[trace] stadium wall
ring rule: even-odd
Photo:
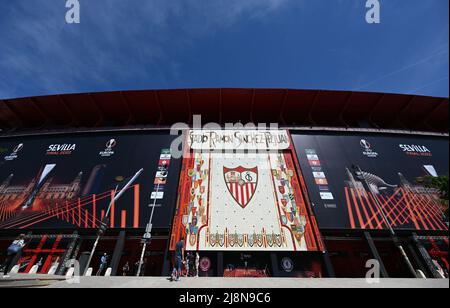
[[[273,185],[273,189],[259,192],[262,198],[271,194],[279,205],[280,225],[289,227],[293,245],[285,249],[269,249],[272,239],[266,231],[256,234],[255,242],[262,241],[259,247],[201,249],[203,275],[223,276],[235,274],[242,264],[252,264],[258,269],[266,267],[273,276],[315,277],[332,276],[359,277],[364,275],[365,261],[380,252],[391,275],[401,277],[407,275],[403,267],[396,267],[396,256],[378,205],[382,207],[403,241],[410,246],[409,253],[416,266],[432,276],[424,251],[448,271],[448,220],[443,219],[442,208],[437,192],[420,185],[420,178],[426,175],[448,175],[448,137],[422,133],[403,133],[391,131],[335,130],[291,128],[288,148],[283,150],[279,173],[292,178],[292,183],[278,184],[276,174],[271,180],[269,173],[259,173],[260,184]],[[116,275],[127,261],[134,263],[140,251],[140,239],[154,205],[156,210],[153,222],[154,238],[148,253],[147,275],[166,274],[170,265],[170,236],[175,234],[173,228],[188,214],[178,212],[183,196],[181,190],[187,174],[195,165],[195,157],[190,161],[173,158],[168,150],[175,137],[170,135],[168,130],[121,130],[83,131],[58,134],[7,136],[0,137],[0,227],[1,247],[3,252],[14,236],[25,231],[34,238],[19,262],[25,264],[21,271],[28,272],[33,264],[42,260],[40,271],[45,272],[55,263],[61,264],[64,259],[81,258],[83,252],[89,250],[116,187],[142,168],[144,172],[119,201],[114,204],[108,224],[109,228],[98,251],[108,251],[117,261],[114,265]],[[228,213],[234,227],[240,210],[252,209],[249,198],[242,200],[225,186],[220,194],[209,188],[204,190],[232,200],[226,206],[240,206]],[[284,213],[286,198],[300,209],[300,215],[295,210]],[[240,241],[241,232],[230,232],[223,239]],[[189,235],[192,230],[192,221],[178,224]],[[305,249],[294,249],[306,237]],[[124,247],[117,247],[119,238],[125,239]],[[225,167],[240,167],[232,165],[217,165],[216,170]],[[194,185],[191,173],[187,187]],[[286,191],[290,186],[293,191],[292,197]],[[361,170],[369,180],[362,179]],[[247,234],[246,244],[253,234]],[[372,195],[369,186],[377,193]]]

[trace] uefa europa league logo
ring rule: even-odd
[[[110,139],[106,144],[107,150],[111,150],[114,146],[115,147],[117,143],[115,139]]]
[[[23,149],[23,145],[24,147],[23,143],[20,143],[20,144],[16,146],[13,150],[14,155],[15,154]]]

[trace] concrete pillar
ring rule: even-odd
[[[217,255],[217,277],[223,277],[224,273],[224,267],[223,256],[223,252],[218,252]]]
[[[336,276],[333,265],[332,264],[328,251],[324,251],[322,255],[323,263],[324,263],[328,278],[335,278]]]
[[[270,255],[271,261],[272,273],[273,277],[278,277],[280,276],[278,268],[278,261],[277,254],[275,253],[271,253]]]
[[[389,276],[380,255],[369,232],[365,231],[364,233],[364,237],[369,246],[369,247],[372,257],[378,261],[380,266],[380,270],[381,278],[389,278]]]
[[[126,232],[124,231],[120,231],[115,247],[113,255],[110,266],[111,268],[111,276],[117,276],[117,273],[118,269],[122,256],[126,238]]]

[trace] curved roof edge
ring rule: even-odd
[[[246,89],[217,88],[208,89],[141,90],[54,95],[0,100],[0,129],[4,132],[101,128],[105,127],[114,128],[141,126],[160,128],[167,127],[179,122],[191,124],[193,120],[193,115],[202,115],[202,124],[212,122],[221,124],[230,123],[279,123],[280,126],[299,127],[373,128],[378,129],[448,133],[449,129],[449,98],[442,98],[413,95],[344,91],[280,89]]]

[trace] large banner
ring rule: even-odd
[[[191,131],[188,137],[188,148],[183,163],[178,200],[171,241],[171,249],[174,249],[176,242],[183,236],[186,240],[186,250],[197,251],[313,251],[321,249],[320,237],[314,217],[310,215],[309,209],[302,189],[303,183],[290,140],[289,134],[285,131]],[[241,149],[246,151],[230,153],[231,149],[237,150]]]
[[[449,230],[443,216],[444,206],[436,190],[427,188],[420,184],[420,178],[426,176],[448,175],[449,144],[448,139],[442,138],[404,136],[392,135],[342,135],[324,134],[320,135],[304,134],[294,134],[293,138],[310,196],[321,229],[387,229],[386,217],[390,225],[398,229],[429,230]]]
[[[147,224],[151,208],[155,205],[155,215],[153,222],[154,228],[168,228],[175,203],[181,160],[173,160],[170,153],[170,147],[173,137],[159,133],[146,134],[116,133],[112,132],[107,134],[59,135],[0,139],[0,229],[33,229],[98,228],[103,219],[110,228],[143,228]],[[135,173],[142,168],[143,172],[117,202],[113,203],[108,220],[104,219],[107,214],[108,206],[117,193],[116,186],[120,190]]]

